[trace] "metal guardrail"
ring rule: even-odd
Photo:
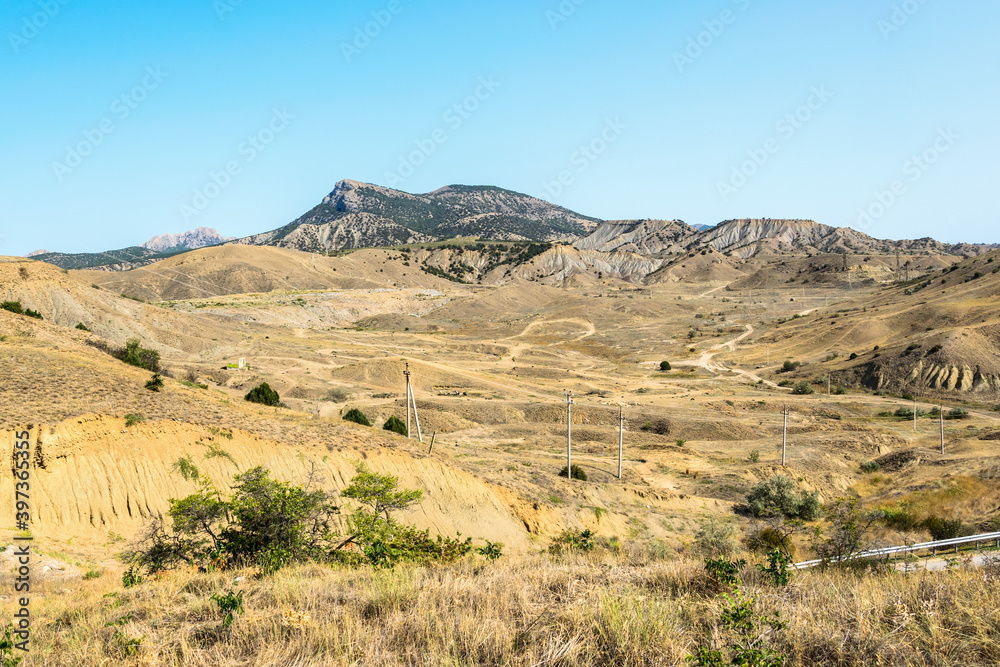
[[[958,553],[958,547],[965,544],[975,544],[976,548],[983,542],[995,542],[995,547],[1000,547],[1000,532],[995,532],[951,539],[877,549],[867,550],[845,557],[827,561],[819,559],[792,564],[793,569],[804,569],[814,567],[827,562],[837,562],[849,560],[898,557],[900,555],[907,555],[917,551],[930,550],[932,555],[936,555],[938,549],[950,547],[955,547],[955,552]]]

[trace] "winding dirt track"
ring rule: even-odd
[[[731,340],[714,346],[703,352],[699,359],[692,361],[677,361],[674,366],[693,367],[700,367],[714,374],[730,372],[746,377],[754,382],[763,381],[767,385],[774,388],[778,388],[777,384],[762,378],[751,372],[740,369],[729,367],[713,359],[724,351],[734,351],[739,342],[745,339],[754,333],[754,328],[750,325],[746,325],[747,330],[739,336]]]

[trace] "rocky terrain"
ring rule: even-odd
[[[184,250],[191,250],[223,243],[233,239],[233,237],[223,237],[214,229],[201,227],[193,230],[176,234],[166,234],[155,236],[145,243],[141,244],[142,248],[162,253]]]

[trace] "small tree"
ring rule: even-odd
[[[839,561],[868,548],[871,532],[878,522],[884,519],[887,514],[882,510],[865,511],[857,498],[840,498],[825,509],[824,514],[830,526],[826,538],[816,544],[814,548],[820,558],[830,561]]]
[[[795,385],[791,393],[797,395],[810,395],[814,393],[813,387],[806,381],[801,381]]]
[[[342,418],[344,420],[360,424],[364,426],[371,426],[370,422],[363,412],[356,408],[352,408],[345,413]]]
[[[752,516],[759,518],[773,516],[781,516],[791,519],[813,520],[819,518],[820,514],[819,496],[818,492],[800,493],[794,480],[785,475],[777,475],[755,485],[747,496],[746,506]]]
[[[664,371],[664,372],[672,370],[672,369],[671,365],[669,361],[661,361],[659,367],[660,371]]]
[[[245,397],[246,401],[274,407],[278,406],[280,402],[279,393],[269,387],[267,381],[247,393]]]
[[[405,422],[394,416],[390,416],[383,426],[383,429],[389,431],[396,433],[404,437],[408,437],[408,432]]]
[[[154,373],[150,380],[145,383],[145,388],[151,391],[158,392],[164,385],[162,378],[159,373]]]

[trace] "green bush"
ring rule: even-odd
[[[265,382],[250,391],[245,395],[245,400],[249,402],[266,405],[267,406],[277,407],[280,403],[280,398],[278,392],[270,388],[269,384]]]
[[[860,464],[860,470],[864,473],[875,473],[881,470],[880,464],[875,461],[862,461]]]
[[[587,474],[583,468],[576,464],[572,464],[570,472],[571,478],[583,481],[588,481]],[[560,471],[559,470],[558,477],[567,478],[567,469],[564,465]]]
[[[366,426],[371,426],[370,422],[363,412],[356,408],[352,408],[345,413],[341,419]]]
[[[809,383],[805,381],[801,381],[795,385],[791,393],[795,395],[810,395],[814,393],[814,389]]]
[[[737,551],[738,546],[734,538],[734,530],[732,524],[722,522],[712,517],[696,532],[694,544],[699,553],[706,557],[729,557]]]
[[[235,614],[244,614],[243,599],[243,591],[236,592],[229,591],[224,594],[214,594],[209,598],[216,602],[222,617],[222,626],[225,628],[230,628],[234,620]]]
[[[322,400],[330,402],[340,403],[345,402],[349,398],[351,394],[342,388],[332,388],[326,392]]]
[[[19,315],[23,315],[24,311],[22,305],[19,301],[4,301],[0,304],[0,308]]]
[[[581,531],[566,530],[554,539],[552,544],[548,548],[549,553],[555,554],[559,554],[565,551],[592,551],[595,546],[594,538],[595,534],[588,529]]]
[[[82,323],[78,323],[75,327],[77,329],[82,331],[89,332],[91,331],[87,326]]]
[[[126,427],[130,427],[136,425],[145,421],[145,417],[143,415],[130,413],[125,415],[125,423]]]
[[[964,419],[968,418],[968,411],[963,408],[953,408],[946,414],[946,419],[950,419],[955,420]]]
[[[752,516],[758,517],[781,516],[791,519],[813,520],[820,517],[819,492],[800,493],[794,480],[785,475],[777,475],[767,480],[759,481],[746,496],[746,508]]]
[[[389,416],[382,429],[396,433],[404,437],[408,437],[408,432],[405,422],[394,416]]]
[[[760,459],[760,451],[755,449],[750,452],[749,457],[749,461],[752,463],[758,463]]]
[[[151,391],[158,392],[164,385],[163,380],[159,373],[154,373],[150,380],[145,383],[145,388]]]
[[[791,372],[797,370],[801,366],[801,362],[794,361],[790,360],[785,360],[779,372]]]
[[[937,541],[957,538],[975,534],[975,528],[965,525],[960,519],[947,519],[932,515],[926,519],[921,523],[921,527],[925,528],[931,535],[933,540]]]
[[[659,367],[660,371],[668,371],[673,370],[669,361],[661,361]]]
[[[141,340],[134,338],[127,341],[125,347],[119,350],[117,355],[120,360],[128,364],[148,370],[155,373],[160,372],[160,353],[151,349],[141,347]]]
[[[845,395],[848,393],[848,389],[841,385],[839,385],[834,388],[833,393],[836,395]]]

